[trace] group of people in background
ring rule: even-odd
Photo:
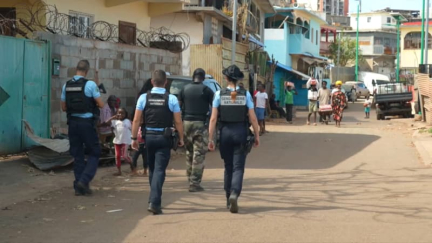
[[[306,84],[308,91],[307,95],[308,101],[308,114],[306,124],[310,126],[312,117],[313,116],[312,125],[317,126],[317,117],[320,107],[330,105],[332,109],[332,117],[336,124],[336,127],[339,127],[343,117],[343,112],[346,107],[348,98],[345,91],[342,88],[342,82],[338,81],[329,88],[327,82],[323,80],[320,84],[317,80],[310,78]],[[287,123],[292,124],[293,117],[294,95],[298,94],[293,83],[286,80],[284,93],[285,95],[285,110],[279,106],[279,102],[275,100],[275,95],[272,94],[269,105],[272,110],[278,112],[279,116],[286,118]],[[331,120],[330,115],[320,113],[319,120],[321,123]],[[365,103],[365,109],[366,117],[369,118],[370,106],[370,101],[367,99]],[[262,119],[262,111],[257,111],[257,117]],[[261,88],[258,85],[258,90]]]

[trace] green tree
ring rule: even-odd
[[[344,35],[342,35],[337,37],[335,41],[330,44],[329,49],[330,54],[329,58],[333,60],[336,65],[337,65],[338,57],[338,53],[339,43],[340,45],[339,66],[347,66],[350,62],[355,63],[356,55],[356,40],[350,38]],[[362,62],[364,59],[361,53],[361,50],[359,50],[359,62]]]

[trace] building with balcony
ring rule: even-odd
[[[271,0],[272,4],[276,6],[287,7],[292,7],[303,8],[313,12],[324,13],[324,15],[341,16],[347,16],[349,8],[349,0]]]
[[[367,12],[359,13],[359,26],[362,31],[365,30],[381,30],[396,31],[396,21],[392,16],[390,12],[379,11],[377,12]],[[351,13],[351,18],[350,25],[351,23],[351,28],[355,30],[357,27],[357,20],[356,13]]]
[[[36,25],[49,25],[55,22],[50,12],[56,12],[64,14],[55,18],[62,18],[60,25],[66,25],[60,28],[73,29],[75,25],[78,28],[84,29],[99,21],[103,21],[108,24],[118,26],[120,31],[119,35],[130,36],[125,38],[132,38],[134,29],[146,31],[150,30],[150,23],[152,17],[174,12],[182,9],[184,4],[189,2],[189,0],[90,0],[92,1],[82,0],[67,1],[61,0],[24,0],[20,1],[12,0],[2,0],[0,3],[0,16],[6,16],[14,18],[28,19],[30,23],[31,15],[31,11],[39,11],[40,17],[36,17],[37,21]],[[15,34],[19,36],[32,31],[25,26],[22,26]]]
[[[418,67],[421,62],[421,20],[416,22],[411,22],[403,23],[400,28],[401,32],[401,60],[400,65],[401,69],[406,69],[413,70],[413,73],[417,73]],[[426,46],[424,47],[428,49],[428,63],[424,64],[432,64],[432,21],[430,21],[429,25],[428,42],[427,48]]]
[[[223,0],[190,0],[190,3],[184,5],[182,9],[173,13],[158,16],[151,19],[151,27],[154,28],[165,26],[177,33],[181,32],[186,33],[190,36],[190,45],[208,45],[215,44],[222,45],[223,39],[226,41],[232,39],[232,11],[229,6],[232,6],[231,1],[225,5]],[[238,6],[248,3],[248,14],[246,32],[250,34],[249,40],[259,45],[263,46],[264,34],[264,20],[265,14],[274,13],[273,7],[268,0],[254,0],[250,1],[238,0]],[[191,48],[187,48],[182,54],[182,75],[189,75],[194,67],[191,64]],[[237,41],[241,41],[247,36],[237,31]],[[209,71],[212,72],[220,72],[218,71]],[[215,76],[217,74],[211,73]]]
[[[275,73],[274,80],[274,91],[277,100],[281,101],[282,105],[285,96],[284,91],[283,82],[288,80],[294,83],[299,93],[295,98],[295,106],[307,106],[307,96],[306,81],[311,77],[317,78],[321,81],[327,78],[325,67],[328,58],[320,56],[321,36],[321,26],[328,24],[324,20],[312,12],[302,8],[276,8],[276,14],[271,15],[267,15],[266,21],[265,38],[265,50],[278,61],[278,66]]]
[[[184,48],[184,42],[176,40],[172,37],[187,39],[183,35],[173,34],[168,31],[150,31],[151,18],[183,9],[183,4],[189,1],[177,0],[62,0],[0,0],[0,35],[9,35],[1,37],[1,57],[13,57],[3,68],[12,72],[6,81],[12,84],[5,87],[28,87],[29,94],[37,93],[29,99],[35,105],[31,114],[49,113],[45,116],[27,116],[30,123],[40,135],[37,127],[51,128],[52,133],[67,133],[67,118],[60,106],[60,98],[63,85],[76,74],[76,66],[79,60],[84,59],[89,61],[90,67],[88,78],[99,82],[103,91],[101,96],[104,101],[111,95],[116,95],[121,101],[121,105],[130,111],[135,109],[137,92],[143,85],[146,79],[151,78],[152,70],[161,69],[176,74],[181,70],[181,49],[170,49],[180,43]],[[10,107],[0,112],[10,111],[21,116],[23,103],[12,103]],[[8,90],[17,94],[16,100],[22,100],[22,90]],[[160,45],[164,40],[166,45]]]
[[[364,59],[364,62],[359,63],[359,69],[362,71],[370,71],[380,73],[387,75],[393,75],[396,67],[395,63],[397,50],[397,44],[396,21],[392,16],[390,11],[378,11],[374,12],[359,13],[359,48]],[[357,20],[356,13],[351,13],[351,21],[350,19],[351,30],[338,30],[339,34],[344,35],[356,41]]]
[[[326,17],[326,21],[331,25],[337,28],[338,29],[350,29],[350,17],[348,16],[336,16],[327,14]]]
[[[360,63],[359,67],[361,71],[371,71],[384,74],[389,75],[394,72],[395,68],[395,63],[397,51],[397,34],[396,32],[373,30],[359,30],[359,49],[364,59],[364,62]],[[348,37],[355,41],[356,39],[356,30],[346,30],[338,32]]]
[[[331,43],[335,41],[336,39],[337,31],[336,27],[328,25],[322,25],[320,31],[321,31],[320,50],[320,55],[325,56],[331,55],[330,54],[329,48],[331,44]]]

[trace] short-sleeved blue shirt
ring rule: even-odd
[[[84,88],[84,92],[87,97],[99,98],[101,95],[98,87],[94,81],[88,80]],[[92,118],[94,114],[90,113],[84,113],[80,114],[74,113],[70,115],[73,116],[83,118]],[[65,102],[66,101],[66,97],[65,88],[66,84],[65,84],[62,89],[61,97],[61,101]],[[72,79],[73,81],[77,81],[82,78],[83,78],[83,76],[75,75]]]
[[[249,109],[254,109],[254,105],[251,94],[247,91],[246,92],[246,104]],[[214,96],[213,102],[213,106],[214,108],[218,108],[220,105],[220,89],[218,92],[217,90]],[[236,90],[239,90],[239,88],[237,85]],[[227,88],[232,91],[234,90],[231,88]]]
[[[171,94],[169,96],[168,104],[169,108],[173,113],[177,113],[181,111],[177,97]],[[137,102],[136,109],[142,111],[146,108],[145,107],[147,99],[147,94],[145,93],[140,96]],[[151,91],[151,93],[159,94],[163,94],[167,93],[165,88],[153,87]],[[146,128],[146,130],[157,131],[162,131],[165,129],[163,128]]]

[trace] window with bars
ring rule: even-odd
[[[68,26],[69,32],[69,34],[78,37],[86,38],[90,38],[90,27],[93,22],[93,15],[88,14],[75,11],[69,11],[69,23],[68,21],[69,27]]]
[[[421,47],[421,32],[411,32],[407,34],[404,39],[404,49],[420,49]],[[427,34],[429,35],[428,42],[428,47],[426,48],[432,48],[432,38],[431,34]]]

